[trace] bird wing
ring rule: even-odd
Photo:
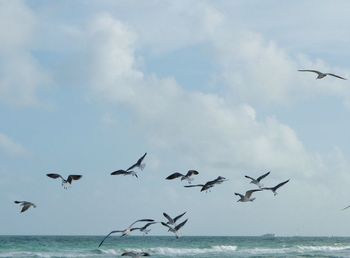
[[[171,230],[172,230],[174,229],[167,224],[163,222],[161,222],[162,225],[170,229]]]
[[[127,169],[126,171],[128,171],[138,166],[140,166],[143,160],[147,154],[147,151],[142,157],[138,159],[138,161]]]
[[[289,179],[279,184],[274,187],[272,187],[276,190],[285,184],[289,182]]]
[[[200,173],[198,171],[194,170],[188,170],[187,174],[185,175],[188,177],[192,176],[193,175],[197,175]]]
[[[32,204],[30,203],[25,203],[22,208],[21,211],[21,213],[24,212],[29,209]]]
[[[254,181],[255,181],[255,179],[249,176],[245,175],[245,177]]]
[[[130,225],[129,228],[130,228],[135,224],[138,222],[154,222],[154,220],[152,219],[139,219],[141,220],[137,220]]]
[[[167,213],[163,212],[163,216],[169,221],[167,222],[171,222],[174,221]]]
[[[83,176],[81,175],[69,175],[67,179],[67,182],[71,184],[73,180],[78,180]]]
[[[248,198],[250,198],[253,193],[257,191],[262,191],[262,189],[252,189],[254,190],[250,190],[246,191],[245,196]]]
[[[324,74],[316,70],[311,70],[305,69],[307,70],[299,70],[297,71],[304,72],[313,72],[319,75]]]
[[[21,201],[14,201],[14,203],[18,204],[23,203],[25,202]]]
[[[148,226],[158,223],[156,222],[150,222],[146,224],[140,229],[143,230],[147,229],[147,227],[150,227]]]
[[[188,188],[191,187],[203,187],[206,185],[202,184],[198,184],[196,185],[187,185],[183,186]]]
[[[240,198],[244,198],[244,196],[242,194],[238,193],[233,193],[236,195],[242,197]]]
[[[183,213],[179,215],[173,219],[174,221],[175,224],[176,222],[176,221],[182,217],[182,216],[186,214],[186,212]]]
[[[347,79],[337,75],[331,73],[327,73],[327,75],[328,75],[338,78],[345,80],[347,80]]]
[[[107,235],[106,235],[102,241],[100,243],[98,247],[100,247],[102,245],[106,238],[108,238],[111,234],[120,232],[124,232],[120,230],[114,230],[116,231],[112,231]]]
[[[186,220],[177,225],[174,229],[177,231],[185,225],[188,220],[187,218]]]
[[[346,206],[346,207],[341,210],[344,210],[350,208],[350,204],[349,206]]]
[[[64,179],[61,175],[54,173],[50,173],[45,175],[47,175],[47,176],[54,179],[61,178],[63,181]]]
[[[168,180],[171,180],[176,178],[184,176],[184,175],[178,172],[176,172],[172,174],[165,178]]]
[[[130,172],[120,169],[120,170],[115,171],[110,174],[112,175],[123,175],[130,174]]]
[[[265,174],[257,178],[257,181],[260,182],[260,180],[261,180],[270,174],[270,171]]]
[[[141,256],[150,256],[150,254],[146,252],[142,252],[138,254]]]

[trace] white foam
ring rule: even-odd
[[[151,248],[147,250],[140,250],[143,251],[147,251],[157,255],[174,256],[178,256],[187,255],[192,256],[190,255],[206,254],[213,253],[211,254],[218,253],[231,253],[236,251],[237,250],[237,246],[213,246],[209,248],[179,248],[163,247]]]

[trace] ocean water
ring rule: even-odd
[[[49,258],[58,257],[116,257],[121,255],[125,251],[141,251],[150,253],[151,257],[199,257],[203,258],[222,257],[350,257],[350,238],[342,237],[277,237],[270,239],[265,239],[261,237],[194,237],[184,236],[178,239],[174,237],[156,236],[138,236],[122,237],[116,236],[108,238],[102,246],[98,249],[98,245],[104,236],[0,236],[0,257],[45,257]]]

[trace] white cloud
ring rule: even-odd
[[[248,101],[254,103],[266,103],[288,104],[297,102],[300,100],[314,97],[316,95],[333,95],[345,101],[350,97],[345,82],[334,78],[326,78],[322,80],[315,80],[316,76],[313,74],[306,74],[296,71],[299,69],[314,69],[326,72],[333,72],[346,76],[350,73],[341,68],[333,67],[321,60],[313,60],[304,55],[299,55],[295,56],[279,46],[276,42],[265,40],[260,34],[242,30],[240,30],[234,34],[229,34],[227,29],[222,29],[220,33],[213,38],[213,43],[218,55],[218,61],[222,68],[219,77],[222,79],[218,81],[223,83],[232,91],[230,96],[242,101]]]
[[[15,156],[21,156],[27,154],[28,152],[22,145],[16,142],[5,134],[0,133],[0,150],[4,153]]]
[[[271,117],[258,121],[253,107],[246,104],[242,105],[232,104],[225,98],[215,94],[206,94],[195,91],[187,91],[177,84],[175,80],[171,78],[160,79],[155,76],[148,76],[138,69],[135,54],[133,47],[135,36],[125,25],[109,16],[104,14],[96,19],[89,30],[89,42],[93,42],[90,49],[93,49],[91,63],[92,88],[98,96],[127,108],[137,117],[141,126],[147,134],[151,143],[161,149],[170,149],[182,155],[194,157],[189,161],[195,164],[203,164],[213,169],[217,166],[222,166],[227,169],[242,168],[256,169],[262,167],[276,169],[286,176],[293,170],[293,178],[308,178],[316,174],[318,170],[324,168],[318,154],[308,153],[292,128]],[[271,59],[272,66],[277,67],[286,62],[284,53],[276,48],[273,44],[267,47],[269,51],[265,54],[260,54],[261,47],[259,42],[253,41],[250,45],[241,46],[244,48],[243,59],[248,57],[249,65],[258,55],[261,64],[256,74],[259,78],[259,69],[264,68],[263,59]],[[284,82],[285,78],[279,75],[274,86]],[[283,89],[275,95],[277,99],[286,94]],[[270,80],[269,76],[260,73],[262,79]]]
[[[31,53],[31,45],[35,32],[37,22],[34,13],[21,1],[0,1],[0,39],[1,43],[0,48],[0,101],[21,106],[33,105],[38,103],[36,93],[39,87],[49,81],[47,76]]]

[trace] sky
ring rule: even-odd
[[[350,78],[350,66],[349,1],[293,1],[280,3],[276,1],[176,1],[96,0],[82,1],[0,0],[0,195],[0,235],[104,235],[115,229],[122,229],[137,219],[148,218],[163,220],[163,211],[174,216],[186,211],[187,225],[181,229],[181,235],[257,235],[272,233],[283,236],[349,236],[350,210],[340,210],[350,204],[350,118],[350,82],[331,77],[315,80],[316,74],[298,72],[297,69],[314,69]],[[183,188],[184,182],[164,180],[173,172],[186,173],[190,168],[200,171],[193,183],[203,183],[222,175],[229,180],[213,188],[210,193],[200,193],[198,188]],[[257,192],[253,203],[238,203],[234,192],[242,193],[255,187],[243,175],[257,177],[268,171],[272,173],[262,181],[265,186],[273,186],[290,178],[275,197],[270,191]],[[128,167],[146,152],[146,168],[138,173],[139,177],[110,176],[111,172]],[[46,177],[46,173],[81,174],[82,178],[65,191],[59,181]],[[33,201],[38,207],[21,214],[14,200]],[[157,224],[152,230],[153,235],[167,235],[166,230]]]

